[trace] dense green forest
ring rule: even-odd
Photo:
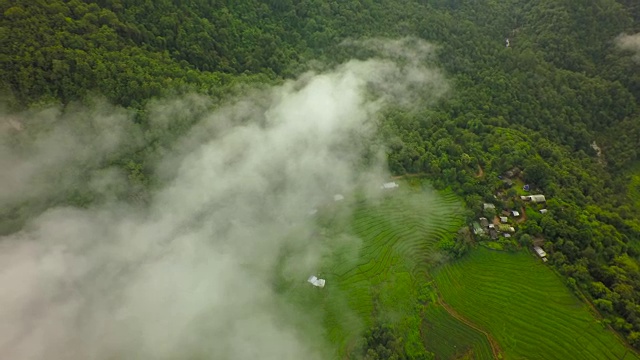
[[[144,0],[2,0],[0,89],[5,107],[15,110],[51,103],[67,105],[101,96],[138,114],[133,119],[140,129],[147,130],[147,103],[167,96],[196,92],[220,99],[247,83],[277,83],[306,71],[312,61],[328,66],[359,55],[341,44],[345,39],[417,37],[437,45],[437,62],[451,82],[451,91],[434,106],[412,110],[389,109],[380,126],[380,136],[387,146],[389,168],[393,174],[422,173],[430,177],[438,188],[451,188],[465,199],[474,216],[481,214],[481,205],[504,187],[499,175],[516,166],[523,170],[523,180],[548,197],[549,216],[530,218],[512,241],[512,247],[528,246],[532,238],[543,238],[551,263],[566,277],[569,285],[590,298],[609,324],[640,349],[640,210],[629,196],[628,186],[640,160],[640,66],[632,53],[616,47],[616,36],[640,32],[640,7],[632,0],[552,0],[461,1],[455,0],[239,1],[199,0],[192,1]],[[106,160],[128,170],[132,190],[123,195],[144,200],[144,188],[153,186],[154,176],[144,162],[167,148],[198,117],[196,108],[194,119],[148,134],[149,145]],[[27,204],[7,204],[0,210],[7,218],[0,228],[4,232],[15,231],[29,214],[45,206],[34,202]],[[386,338],[379,345],[381,357],[396,346],[388,328],[372,329],[370,338]],[[50,201],[82,205],[99,200],[80,190]],[[450,250],[456,255],[462,254],[468,245],[461,242]],[[367,358],[377,358],[372,345]]]

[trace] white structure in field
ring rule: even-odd
[[[540,247],[538,246],[534,246],[534,249],[537,254],[541,257],[542,257],[546,256],[546,252]]]
[[[381,187],[381,189],[385,189],[385,190],[389,189],[393,189],[399,187],[399,185],[395,182],[387,182],[389,183],[384,183]]]
[[[325,279],[320,279],[313,275],[309,277],[307,281],[313,285],[317,287],[322,288],[324,287],[326,282]]]
[[[543,261],[543,262],[547,262],[546,253],[540,246],[534,246],[534,250],[537,254]]]

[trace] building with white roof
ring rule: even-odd
[[[395,182],[387,182],[389,183],[384,183],[381,187],[381,189],[387,190],[389,189],[393,189],[399,187],[399,185]]]
[[[313,285],[317,287],[322,288],[325,286],[326,280],[317,278],[315,275],[313,275],[309,277],[307,281]]]

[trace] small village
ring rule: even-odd
[[[513,168],[499,177],[505,187],[493,196],[495,201],[482,203],[482,216],[470,224],[471,230],[478,242],[490,248],[497,249],[503,248],[500,242],[501,238],[510,239],[516,235],[519,226],[527,220],[527,213],[536,212],[542,215],[547,214],[546,203],[547,199],[544,194],[537,193],[529,184],[524,184],[520,176],[522,171],[518,168]],[[542,248],[543,239],[536,239],[533,244],[533,249],[543,262],[547,262],[546,252]]]

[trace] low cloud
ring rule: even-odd
[[[615,40],[615,42],[621,49],[633,52],[635,61],[640,62],[640,34],[635,34],[631,35],[625,34],[620,34]]]
[[[333,194],[349,196],[356,187],[378,187],[386,176],[384,159],[371,143],[381,108],[413,98],[413,92],[427,90],[435,96],[444,92],[442,76],[422,63],[402,61],[377,48],[378,56],[365,60],[351,60],[327,72],[307,74],[268,90],[257,90],[212,112],[207,112],[208,99],[196,95],[157,104],[148,109],[153,127],[160,132],[175,125],[172,119],[197,117],[198,121],[170,150],[156,154],[154,168],[163,186],[152,193],[144,209],[113,201],[86,209],[54,207],[30,221],[21,231],[2,237],[0,247],[0,359],[111,359],[115,358],[314,359],[332,358],[332,347],[324,341],[322,323],[274,291],[275,267],[284,264],[281,276],[299,281],[303,287],[307,276],[321,267],[322,255],[332,252],[312,237],[316,229],[308,210],[333,203]],[[2,117],[12,121],[3,134],[0,186],[0,201],[24,201],[60,190],[47,180],[62,187],[74,186],[78,174],[88,168],[105,177],[93,176],[96,189],[108,189],[119,175],[116,169],[105,168],[104,159],[137,146],[143,135],[137,134],[126,111],[100,104],[95,108],[51,109]],[[407,49],[404,43],[378,41],[377,45],[413,59],[416,48]]]
[[[4,109],[0,109],[0,179],[0,204],[10,204],[22,201],[35,199],[74,188],[96,185],[93,189],[99,191],[106,185],[105,180],[111,179],[118,182],[116,173],[99,170],[109,160],[141,144],[141,139],[132,123],[130,113],[97,100],[91,107],[76,105],[69,106],[64,112],[58,107],[53,107],[10,114]]]

